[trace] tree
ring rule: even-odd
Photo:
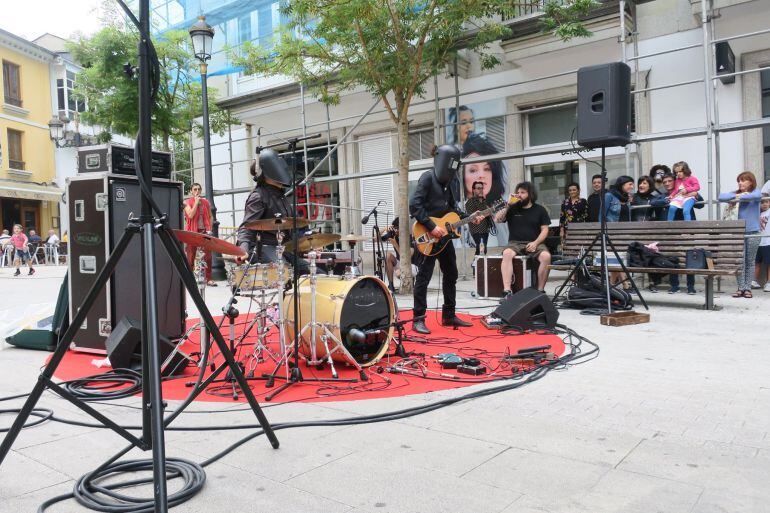
[[[339,92],[361,86],[381,99],[397,131],[398,151],[398,214],[404,226],[409,218],[408,207],[408,122],[410,105],[414,97],[424,95],[426,82],[447,68],[462,47],[479,54],[482,67],[488,69],[499,64],[498,57],[488,52],[490,44],[509,34],[510,30],[498,20],[512,18],[523,7],[543,4],[540,0],[527,2],[511,0],[287,0],[281,11],[287,22],[273,49],[246,44],[235,60],[251,73],[287,75],[311,87],[323,102],[334,104],[339,101]],[[579,19],[598,4],[596,0],[548,1],[544,18],[546,27],[563,39],[589,35]],[[410,258],[401,258],[401,293],[410,293],[412,288]],[[410,237],[400,237],[400,253],[410,255]]]
[[[109,141],[112,133],[134,137],[138,130],[138,76],[126,72],[126,63],[137,63],[138,31],[116,22],[87,38],[82,37],[68,48],[76,62],[83,66],[82,72],[78,75],[75,86],[75,94],[86,101],[87,109],[82,115],[82,120],[86,123],[100,126],[103,130],[99,137],[103,141]],[[202,108],[201,83],[192,78],[199,64],[191,53],[188,33],[184,31],[170,31],[154,42],[158,57],[160,73],[159,88],[153,109],[152,127],[158,144],[167,152],[190,132],[190,120],[200,116]],[[222,134],[229,125],[237,122],[228,112],[220,109],[215,105],[216,89],[209,88],[209,101],[211,131]],[[201,126],[195,123],[194,128],[200,130]]]

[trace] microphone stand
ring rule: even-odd
[[[384,255],[383,247],[381,237],[381,231],[378,225],[378,214],[376,206],[372,213],[374,216],[374,224],[372,230],[374,241],[373,255],[374,271],[375,274],[379,279],[384,281],[383,269]]]

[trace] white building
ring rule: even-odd
[[[455,127],[446,125],[451,109],[460,104],[472,108],[477,132],[484,131],[504,155],[508,185],[527,179],[535,183],[554,221],[558,223],[558,206],[567,183],[577,180],[586,196],[591,176],[600,169],[574,154],[570,140],[575,125],[576,73],[579,67],[626,59],[633,71],[635,143],[627,148],[608,148],[609,177],[645,174],[653,164],[687,161],[702,184],[703,196],[712,200],[719,191],[735,188],[735,175],[744,170],[754,171],[761,183],[770,178],[770,118],[770,96],[770,3],[766,0],[706,0],[707,22],[704,27],[700,0],[607,0],[587,23],[594,37],[564,43],[540,32],[537,9],[508,21],[515,36],[500,42],[499,51],[504,64],[492,72],[482,72],[472,54],[457,64],[457,77],[450,71],[428,87],[427,97],[415,100],[411,113],[412,136],[409,151],[416,169],[424,167],[431,145],[449,140]],[[360,213],[344,208],[365,209],[384,198],[391,213],[398,201],[393,170],[397,153],[395,129],[379,105],[349,136],[359,117],[372,106],[373,98],[366,92],[345,93],[340,105],[328,109],[309,95],[302,99],[298,85],[285,80],[245,76],[229,68],[222,52],[217,53],[210,67],[212,85],[228,95],[219,104],[230,109],[243,124],[222,137],[213,137],[214,189],[221,192],[234,188],[237,192],[216,197],[221,225],[238,226],[247,190],[253,185],[247,171],[256,146],[307,133],[322,133],[322,137],[310,143],[309,168],[336,142],[348,137],[335,158],[317,174],[309,195],[312,202],[344,207],[340,210],[311,206],[311,217],[327,220],[327,231],[358,232]],[[268,38],[270,23],[278,23],[273,3],[218,2],[207,19],[218,30],[214,46]],[[710,79],[715,73],[714,43],[727,41],[735,56],[736,77],[733,84]],[[184,1],[161,0],[154,3],[154,13],[176,28],[189,26],[197,12],[170,9]],[[195,149],[195,179],[202,182],[202,154]],[[582,154],[589,159],[598,158],[598,150]],[[422,171],[414,170],[409,179],[415,181]],[[706,218],[708,208],[698,211],[699,218]],[[711,217],[719,215],[714,204]]]

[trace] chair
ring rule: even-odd
[[[36,265],[40,265],[40,263],[37,257],[37,255],[38,249],[40,245],[36,243],[29,243],[27,244],[29,256],[32,262]]]
[[[68,242],[60,242],[57,247],[57,266],[60,261],[66,265],[68,262]]]
[[[10,267],[13,265],[14,249],[11,244],[4,244],[0,249],[0,267]]]
[[[59,245],[58,243],[45,243],[44,248],[44,257],[47,265],[49,263],[59,266],[59,255],[58,251]]]

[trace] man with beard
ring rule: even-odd
[[[594,174],[591,183],[593,190],[587,199],[588,222],[599,222],[600,206],[601,200],[600,196],[602,183],[602,174]]]
[[[410,201],[409,208],[412,217],[430,231],[431,236],[436,239],[442,239],[448,235],[444,227],[436,225],[430,218],[441,217],[450,212],[455,212],[463,216],[458,208],[460,197],[460,182],[458,175],[460,160],[460,150],[450,145],[443,145],[434,151],[434,169],[424,172],[419,179],[417,187]],[[443,276],[442,286],[444,299],[441,324],[445,326],[460,327],[468,327],[473,325],[457,317],[455,313],[456,299],[456,285],[458,274],[454,244],[450,241],[438,255],[424,256],[415,280],[414,293],[414,331],[423,334],[430,334],[424,319],[427,308],[427,290],[437,259]]]
[[[248,223],[262,219],[274,219],[277,214],[285,218],[293,217],[294,213],[291,203],[284,193],[285,188],[292,184],[292,177],[285,162],[276,152],[270,149],[264,149],[259,156],[259,171],[256,167],[256,162],[251,163],[250,171],[254,180],[257,184],[246,200],[244,217],[237,234],[237,244],[246,254],[250,254],[257,244],[257,238],[259,234],[261,247],[258,255],[252,262],[268,263],[277,261],[277,234],[273,231],[258,231],[247,228]],[[299,265],[300,274],[306,274],[308,267],[306,262],[302,260],[295,262],[294,255],[284,252],[284,259],[294,265]],[[292,233],[289,229],[284,232],[284,244],[290,240]],[[236,260],[240,263],[245,262],[245,257],[240,257]]]
[[[515,187],[515,194],[518,199],[516,203],[507,207],[496,215],[496,222],[507,221],[509,229],[509,247],[504,250],[502,254],[501,271],[503,280],[503,300],[512,294],[511,287],[513,272],[513,258],[518,255],[537,259],[539,266],[537,274],[538,282],[537,289],[543,292],[547,281],[551,256],[544,243],[547,237],[551,220],[549,215],[544,207],[536,203],[537,195],[533,184],[529,182],[522,182]]]

